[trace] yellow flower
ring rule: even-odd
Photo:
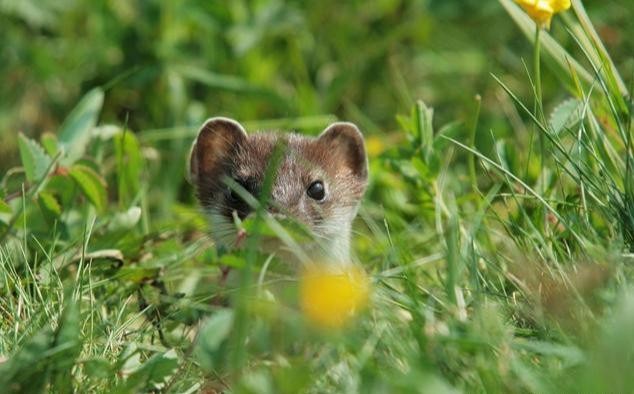
[[[367,303],[370,289],[369,279],[363,270],[357,266],[343,267],[334,267],[323,264],[314,264],[306,268],[300,279],[299,295],[301,308],[307,319],[312,323],[321,328],[333,329],[343,327],[357,312],[365,307]]]
[[[375,135],[372,135],[366,138],[366,146],[369,157],[375,157],[382,153],[385,150],[385,146],[381,138]]]
[[[515,0],[536,23],[541,28],[549,28],[551,19],[554,14],[569,9],[571,5],[570,0]]]

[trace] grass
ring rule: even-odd
[[[535,34],[534,25],[510,0],[497,4],[538,47],[515,55],[523,75],[512,77],[506,72],[477,76],[494,84],[503,112],[496,112],[487,96],[465,99],[466,91],[446,93],[467,108],[458,121],[418,99],[405,108],[386,99],[388,93],[409,97],[407,74],[394,69],[391,79],[377,82],[385,94],[376,97],[364,81],[366,74],[381,67],[375,60],[403,37],[414,40],[414,25],[427,16],[413,4],[385,2],[383,11],[371,4],[366,12],[384,16],[377,28],[387,30],[385,38],[358,48],[369,69],[355,72],[358,63],[342,63],[327,92],[311,82],[310,57],[301,50],[312,41],[307,30],[289,39],[287,51],[264,57],[256,43],[304,24],[316,24],[324,17],[319,9],[263,1],[261,8],[173,5],[161,10],[159,42],[147,44],[149,16],[133,29],[135,40],[151,46],[138,60],[161,68],[136,70],[125,46],[124,72],[108,80],[97,77],[62,123],[36,137],[19,133],[12,144],[19,162],[3,162],[0,190],[0,385],[9,392],[182,392],[290,393],[301,392],[631,392],[629,372],[634,368],[634,254],[634,190],[631,101],[628,86],[595,30],[581,2],[574,0],[572,11],[555,17],[553,31]],[[323,330],[311,323],[298,305],[298,279],[293,266],[257,250],[257,235],[291,236],[294,232],[259,216],[249,227],[256,235],[245,250],[232,252],[215,248],[208,235],[208,226],[183,178],[186,155],[204,107],[183,78],[197,81],[195,86],[232,92],[220,96],[220,108],[243,108],[246,119],[273,112],[271,119],[245,122],[249,129],[280,127],[315,134],[342,114],[366,130],[371,182],[354,229],[354,255],[372,278],[370,304],[350,324],[338,330]],[[222,20],[236,18],[226,37],[234,45],[232,55],[214,38],[203,44],[202,59],[219,52],[212,70],[225,70],[235,52],[243,56],[236,76],[208,71],[178,44],[185,30],[200,31],[199,20]],[[169,94],[130,98],[148,106],[143,115],[131,110],[123,119],[112,116],[134,84],[160,74],[151,89]],[[14,18],[56,32],[51,20],[76,18],[84,4],[67,14],[53,8],[32,16],[25,7],[15,11]],[[361,33],[351,26],[317,49],[345,53]],[[285,83],[264,84],[277,66],[296,83],[292,97],[285,96]],[[395,131],[381,134],[379,125],[391,116]],[[100,34],[98,60],[113,37]],[[353,6],[341,4],[341,15],[352,15]],[[14,25],[8,34],[25,38]],[[453,12],[447,4],[434,12]],[[397,29],[389,19],[403,20]]]

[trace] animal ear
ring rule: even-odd
[[[198,185],[202,179],[210,177],[215,177],[222,174],[231,155],[246,141],[247,135],[243,127],[236,121],[228,118],[220,117],[215,117],[207,120],[202,126],[197,137],[192,146],[189,163],[188,174],[189,181],[194,185]]]
[[[365,181],[368,176],[368,166],[363,136],[359,129],[353,123],[345,122],[337,122],[332,124],[322,132],[317,141],[325,148],[335,165],[347,167],[353,174],[361,180]]]

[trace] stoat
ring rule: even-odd
[[[272,185],[266,211],[273,217],[289,217],[306,226],[314,236],[315,243],[302,245],[306,251],[337,263],[346,264],[350,259],[351,227],[367,185],[368,175],[368,166],[363,136],[355,124],[343,122],[332,123],[318,137],[308,137],[293,133],[256,132],[248,134],[236,120],[220,117],[206,120],[193,144],[189,162],[189,177],[196,190],[198,200],[210,219],[212,237],[218,246],[233,247],[240,238],[236,225],[236,218],[245,219],[254,212],[253,206],[245,198],[244,190],[258,199],[262,190],[265,174],[278,144],[282,148]],[[236,185],[244,189],[240,193]]]

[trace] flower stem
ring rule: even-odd
[[[540,35],[542,29],[536,23],[535,30],[534,51],[533,58],[534,62],[533,67],[535,94],[535,106],[534,115],[537,120],[545,124],[545,118],[543,109],[541,75],[541,67],[540,54],[541,50]],[[542,131],[538,130],[539,135],[540,159],[540,174],[539,178],[540,192],[543,197],[545,197],[546,188],[545,159],[545,139]],[[545,216],[546,212],[544,212],[543,219],[543,225],[546,229],[546,220]],[[539,129],[538,125],[534,126]]]
[[[533,67],[534,76],[535,94],[536,98],[535,109],[535,116],[541,119],[540,113],[543,114],[542,107],[542,95],[541,82],[540,59],[540,36],[541,28],[536,24],[535,28],[534,51],[533,58],[534,62]]]

